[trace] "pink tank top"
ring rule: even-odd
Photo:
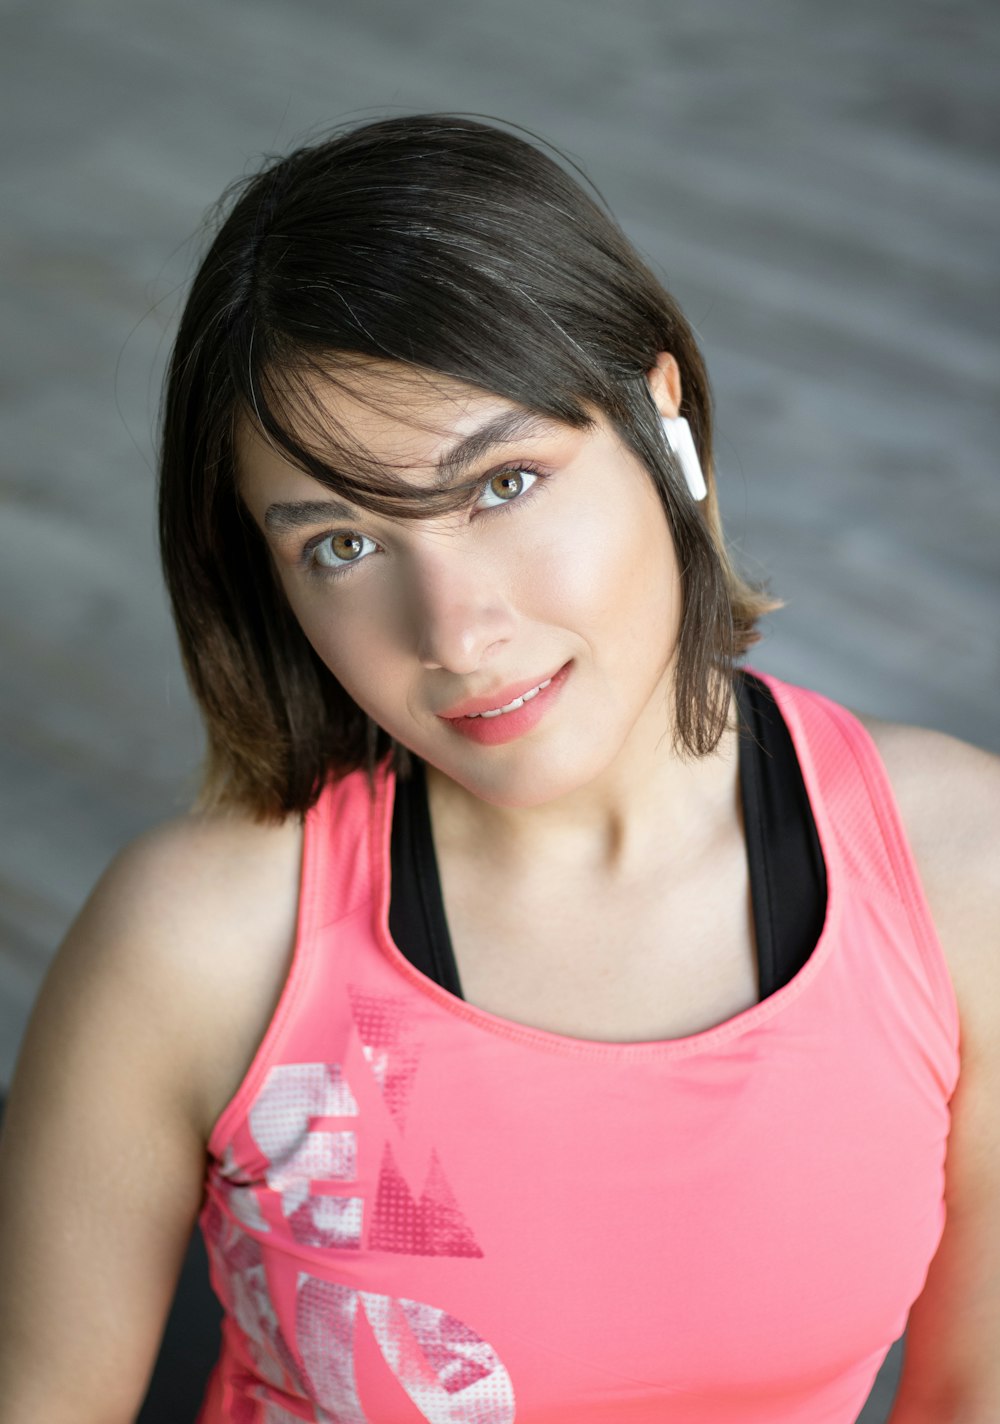
[[[941,1235],[948,1104],[958,1076],[958,1023],[953,991],[885,773],[866,731],[846,712],[817,695],[769,680],[796,746],[827,866],[829,910],[819,942],[804,968],[777,993],[718,1026],[682,1039],[631,1044],[589,1042],[521,1026],[465,1003],[420,974],[391,942],[387,927],[392,774],[379,773],[374,800],[360,772],[329,786],[307,819],[297,949],[280,1003],[247,1077],[213,1130],[202,1226],[225,1315],[223,1350],[200,1416],[201,1424],[288,1424],[296,1420],[386,1424],[853,1424],[889,1346],[901,1333]]]

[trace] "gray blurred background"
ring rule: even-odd
[[[998,139],[1000,20],[995,4],[873,0],[377,0],[54,0],[0,5],[0,88],[4,133],[0,626],[3,820],[0,929],[0,1088],[6,1085],[27,1010],[52,950],[98,872],[123,841],[189,802],[199,755],[199,732],[175,653],[155,558],[153,437],[160,376],[204,212],[229,180],[335,122],[436,107],[497,115],[534,128],[582,163],[636,242],[680,299],[702,339],[717,393],[719,477],[728,529],[745,567],[768,576],[788,606],[773,618],[756,664],[885,717],[928,724],[1000,750],[1000,481],[998,477]]]

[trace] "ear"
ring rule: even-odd
[[[675,357],[667,352],[660,352],[653,366],[646,374],[651,393],[660,415],[674,419],[679,414],[682,395],[680,370]]]

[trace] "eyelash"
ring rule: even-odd
[[[493,479],[508,472],[529,474],[535,477],[534,482],[517,497],[479,510],[480,516],[511,512],[516,507],[522,505],[541,489],[548,474],[531,461],[508,462],[488,473],[479,484],[480,496]],[[339,567],[319,564],[314,557],[316,548],[339,532],[358,532],[329,530],[310,539],[303,548],[300,563],[312,574],[324,579],[339,579],[350,573],[357,564],[364,562],[364,558],[348,561]]]

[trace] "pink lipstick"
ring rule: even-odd
[[[567,663],[552,676],[526,688],[523,683],[501,689],[487,697],[467,700],[439,715],[454,731],[482,745],[499,745],[522,736],[537,725],[553,703],[569,673],[571,664]]]

